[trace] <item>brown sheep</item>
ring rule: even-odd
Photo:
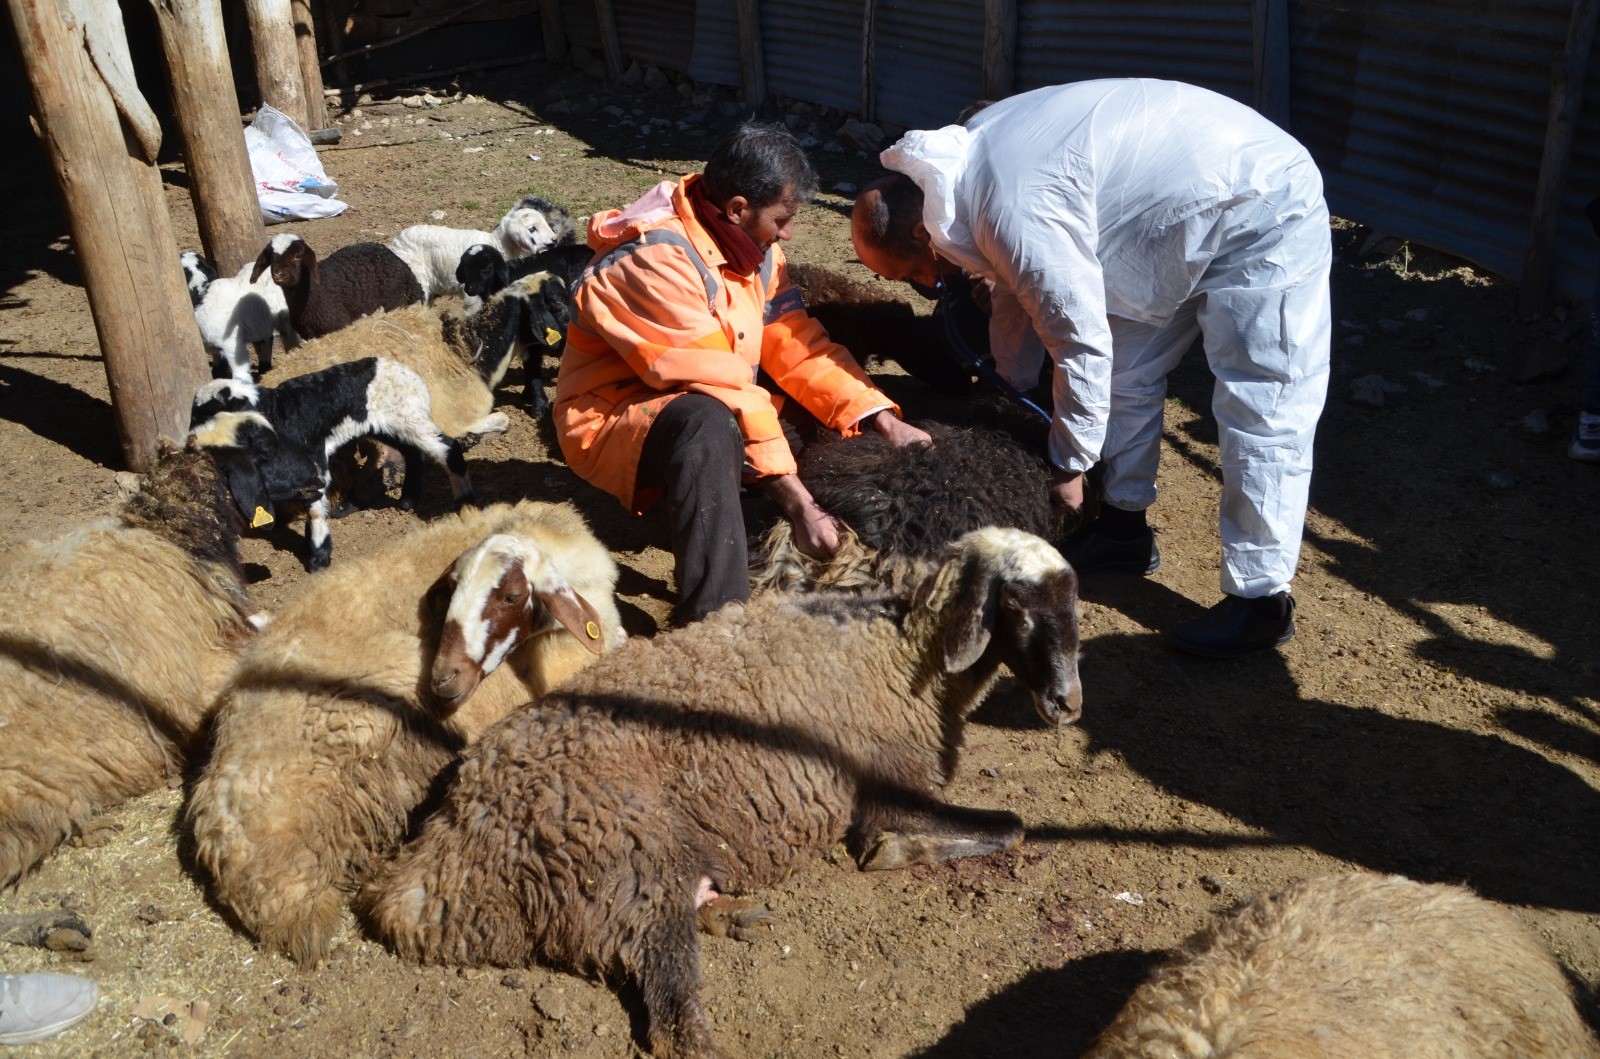
[[[650,640],[636,639],[497,726],[467,753],[442,808],[362,898],[377,932],[408,960],[521,966],[538,959],[570,971],[631,979],[643,993],[651,1049],[662,1056],[715,1055],[700,1007],[697,924],[740,915],[720,894],[774,883],[845,837],[863,870],[895,868],[1009,849],[1022,839],[1021,820],[1008,812],[948,806],[934,792],[954,771],[965,720],[1008,664],[1052,722],[1078,715],[1076,577],[1046,542],[1016,531],[990,529],[968,535],[949,549],[941,566],[909,596],[849,594],[770,595]]]
[[[463,746],[511,709],[542,693],[625,636],[614,603],[615,563],[571,506],[527,501],[449,515],[321,576],[280,612],[240,662],[219,700],[212,753],[185,813],[218,900],[267,946],[306,964],[323,957],[339,921],[345,896],[384,854],[400,843],[410,815]]]
[[[184,451],[162,451],[143,484],[118,517],[91,523],[48,542],[9,544],[0,563],[0,886],[9,885],[73,832],[82,832],[97,812],[177,777],[199,740],[212,703],[241,649],[254,633],[252,606],[241,581],[236,546],[242,522],[214,457],[192,439]]]
[[[1505,909],[1456,886],[1417,883],[1396,875],[1348,874],[1301,881],[1280,894],[1258,897],[1193,937],[1135,993],[1115,1021],[1101,1034],[1085,1059],[1386,1059],[1593,1059],[1600,1050],[1576,1009],[1561,968],[1538,940]]]

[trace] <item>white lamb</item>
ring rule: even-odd
[[[415,225],[402,230],[387,246],[412,269],[427,298],[462,290],[455,272],[462,256],[472,245],[487,244],[499,249],[508,261],[521,258],[554,245],[557,237],[545,215],[535,208],[519,207],[507,213],[492,232],[451,228],[437,225]]]
[[[255,348],[261,373],[271,369],[274,334],[281,335],[285,350],[294,349],[299,343],[282,289],[265,272],[252,283],[248,263],[233,277],[217,276],[211,265],[195,252],[184,252],[180,257],[203,343],[213,356],[213,378],[232,378],[247,385],[252,382],[250,351]]]

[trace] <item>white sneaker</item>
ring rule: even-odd
[[[0,974],[0,1045],[18,1045],[42,1041],[80,1022],[91,1013],[98,999],[99,989],[94,981],[76,976],[48,973]]]

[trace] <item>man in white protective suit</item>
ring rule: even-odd
[[[1291,584],[1300,548],[1312,466],[1312,440],[1325,398],[1329,371],[1331,235],[1320,173],[1301,144],[1246,106],[1194,85],[1147,79],[1111,79],[1038,89],[992,104],[961,125],[908,133],[880,156],[892,174],[868,186],[857,199],[851,225],[861,262],[882,276],[929,285],[960,269],[983,278],[992,288],[991,342],[999,374],[1021,390],[1034,386],[1047,353],[1053,362],[1052,495],[1069,512],[1083,505],[1083,471],[1104,463],[1104,502],[1099,516],[1067,544],[1067,557],[1079,571],[1156,572],[1161,558],[1144,512],[1154,502],[1167,375],[1199,334],[1216,380],[1212,408],[1218,424],[1223,482],[1220,518],[1223,600],[1198,617],[1166,629],[1174,646],[1214,658],[1285,644],[1294,633]]]

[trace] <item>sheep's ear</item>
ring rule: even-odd
[[[250,282],[254,283],[258,280],[262,272],[272,264],[274,259],[274,249],[270,241],[262,250],[255,261],[250,276]]]
[[[965,580],[948,612],[949,618],[945,634],[945,670],[952,673],[964,671],[976,663],[988,645],[995,627],[999,581],[974,569]]]
[[[556,619],[574,637],[596,655],[602,654],[605,650],[603,625],[598,614],[586,600],[569,586],[563,585],[553,590],[536,593],[537,597],[550,615]]]
[[[423,613],[442,623],[447,613],[456,586],[453,574],[455,565],[451,564],[429,588],[423,596]]]
[[[275,516],[270,495],[255,459],[242,448],[212,448],[213,457],[223,474],[235,503],[246,523],[253,529],[273,524]]]
[[[564,325],[570,321],[570,299],[565,282],[560,277],[551,276],[541,290],[545,306],[555,320]]]

